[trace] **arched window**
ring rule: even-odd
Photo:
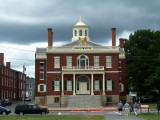
[[[75,29],[75,36],[77,36],[77,31]]]
[[[57,77],[56,79],[52,81],[52,90],[55,91],[60,91],[60,81]]]
[[[79,31],[79,36],[82,36],[82,30]]]
[[[87,36],[87,30],[85,30],[85,36]]]
[[[80,55],[79,57],[78,55],[77,62],[79,67],[80,67],[83,66],[81,67],[88,66],[89,66],[89,60],[88,56],[84,55]]]

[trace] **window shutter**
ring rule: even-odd
[[[112,90],[114,90],[114,80],[112,80]]]
[[[52,89],[54,92],[54,79],[52,82]]]
[[[60,92],[61,90],[61,85],[62,87],[61,82],[62,84],[61,80],[59,80],[60,84]]]
[[[105,80],[105,90],[107,90],[107,80]]]
[[[93,80],[93,88],[95,91],[95,80]]]
[[[44,85],[44,92],[46,92],[46,85]]]
[[[67,80],[65,80],[64,83],[64,90],[67,90]]]
[[[100,88],[101,91],[102,89],[102,80],[99,80]]]
[[[40,92],[40,85],[38,85],[38,92]]]
[[[73,79],[72,81],[72,91],[73,89]]]

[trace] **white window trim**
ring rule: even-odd
[[[119,92],[123,92],[124,90],[124,85],[121,83],[118,84],[121,86],[121,90],[119,90]]]
[[[72,91],[72,80],[67,80],[67,87],[67,91]],[[68,82],[71,82],[71,85],[68,85]],[[69,87],[71,86],[71,89],[68,88]]]
[[[122,78],[122,72],[120,70],[118,74],[119,80],[123,79]]]
[[[46,92],[46,85],[44,84],[39,84],[38,87],[38,92],[42,92],[40,93]],[[40,91],[40,85],[43,85],[44,89],[43,91]]]
[[[67,56],[66,59],[66,64],[67,68],[71,68],[72,66],[72,56]],[[70,64],[71,62],[71,65],[67,64],[70,62],[67,60],[71,59]]]
[[[54,80],[54,91],[60,91],[60,81],[58,78],[58,80]],[[56,81],[58,81],[59,83],[59,85],[56,85]],[[59,86],[59,89],[56,89],[57,86]]]
[[[29,84],[29,89],[32,89],[32,84]]]
[[[100,80],[94,80],[94,91],[99,91],[100,89]],[[95,82],[97,81],[98,82],[97,87],[95,83]],[[98,87],[98,89],[95,88]]]
[[[29,96],[32,96],[32,91],[29,91]]]
[[[96,68],[97,66],[99,69],[99,56],[94,56],[94,67]],[[96,63],[98,63],[98,65],[95,64]],[[96,62],[96,60],[97,60],[97,61]]]
[[[106,82],[107,88],[106,86],[107,91],[112,91],[113,90],[112,85],[112,79],[108,79],[106,80],[107,84]],[[109,87],[108,84],[110,81],[110,85]],[[111,89],[108,88],[110,87]]]
[[[112,56],[106,56],[106,64],[106,68],[112,68]],[[109,57],[111,61],[108,62],[107,60],[108,60]],[[110,63],[110,67],[107,66],[108,64],[107,63]]]
[[[60,68],[60,56],[55,56],[54,59],[54,68]],[[58,63],[56,63],[55,59],[58,59],[59,60]],[[55,64],[59,64],[57,65]]]

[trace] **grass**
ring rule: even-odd
[[[148,113],[150,114],[146,113],[141,113],[143,114],[138,114],[138,117],[142,118],[146,120],[160,120],[160,114],[156,113]]]
[[[26,115],[22,116],[16,115],[10,115],[8,116],[0,116],[0,120],[102,120],[105,118],[102,116],[91,115],[93,116],[86,115],[82,115],[84,116],[80,115]]]

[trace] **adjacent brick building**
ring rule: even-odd
[[[0,99],[9,98],[13,100],[14,101],[18,101],[22,100],[22,91],[25,90],[25,85],[26,75],[21,72],[14,70],[11,68],[11,63],[9,62],[6,63],[6,67],[4,64],[4,53],[0,53]]]
[[[51,28],[48,29],[48,48],[37,48],[35,55],[35,99],[37,103],[41,102],[45,100],[45,103],[49,105],[57,106],[62,104],[61,101],[67,105],[69,101],[63,96],[76,96],[80,95],[97,96],[102,96],[103,100],[102,101],[104,105],[111,103],[117,103],[120,97],[125,98],[126,94],[126,64],[124,46],[123,44],[124,42],[123,38],[119,39],[120,45],[116,47],[116,28],[112,28],[112,46],[105,46],[99,45],[91,41],[89,37],[89,26],[86,25],[80,20],[76,25],[72,27],[73,31],[73,35],[72,42],[62,46],[54,46],[53,39],[53,33]]]

